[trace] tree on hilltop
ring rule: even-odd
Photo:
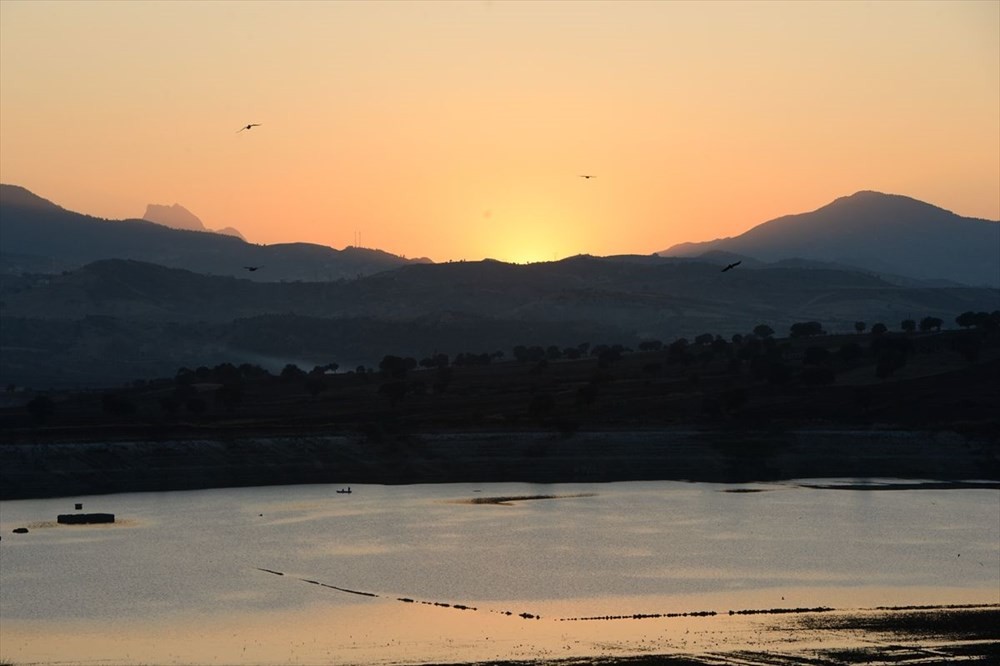
[[[941,327],[943,324],[943,320],[937,317],[927,316],[920,321],[919,327],[921,331],[929,331],[931,330],[940,331]]]
[[[821,324],[815,321],[810,321],[808,322],[800,322],[793,324],[790,328],[790,337],[794,338],[805,337],[809,337],[826,334]]]

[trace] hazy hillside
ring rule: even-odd
[[[184,207],[176,203],[170,206],[164,205],[148,204],[142,219],[176,229],[199,231],[210,231],[199,218]],[[227,227],[213,231],[217,233],[234,236],[246,240],[239,231],[231,227]]]
[[[1000,286],[1000,222],[962,217],[946,210],[908,197],[864,191],[837,200],[813,212],[786,216],[763,223],[738,236],[697,243],[678,244],[662,252],[664,256],[697,256],[710,251],[722,251],[743,255],[767,262],[796,258],[847,265],[877,273],[896,274],[913,278],[950,280],[972,285]]]
[[[134,261],[105,260],[62,275],[6,276],[0,282],[1,347],[0,382],[90,385],[172,373],[181,365],[257,362],[275,369],[288,362],[311,366],[335,361],[345,366],[374,365],[387,353],[421,357],[437,353],[510,351],[516,345],[636,344],[643,339],[692,338],[705,332],[727,336],[748,332],[759,322],[785,332],[794,321],[820,321],[828,331],[853,331],[854,321],[881,322],[897,330],[901,319],[938,316],[950,325],[960,312],[998,309],[998,291],[980,288],[906,288],[857,272],[778,267],[721,273],[717,265],[696,261],[659,259],[641,262],[578,256],[558,262],[520,266],[492,261],[413,265],[359,279],[308,283],[266,283],[206,275]]]
[[[382,251],[350,248],[339,251],[329,247],[305,243],[255,245],[225,234],[174,229],[143,220],[104,220],[66,210],[17,186],[0,184],[0,272],[11,273],[69,270],[102,259],[131,259],[208,274],[246,277],[260,281],[303,280],[329,280],[371,274],[421,260],[409,260]],[[246,271],[245,266],[261,266],[256,272]]]

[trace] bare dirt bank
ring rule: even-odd
[[[533,432],[455,433],[376,438],[342,435],[246,436],[153,441],[6,443],[0,446],[0,498],[7,499],[223,487],[315,483],[374,483],[391,484],[461,482],[602,482],[632,480],[683,480],[717,482],[737,482],[808,478],[881,477],[947,480],[1000,479],[1000,443],[991,437],[975,438],[951,432],[804,430],[777,432],[731,432],[684,430],[661,430],[634,432],[590,432],[564,436]]]

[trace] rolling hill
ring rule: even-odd
[[[925,280],[947,280],[972,285],[1000,286],[1000,222],[964,217],[913,198],[870,191],[863,191],[838,199],[816,211],[781,217],[758,225],[738,236],[694,243],[681,243],[661,252],[663,256],[696,257],[712,251],[728,252],[768,262],[794,258],[850,266],[877,274],[892,274]]]
[[[960,312],[997,309],[998,292],[994,289],[903,287],[857,272],[789,267],[769,267],[721,273],[717,264],[688,260],[635,261],[582,256],[557,262],[520,266],[493,261],[411,265],[354,280],[326,282],[263,283],[229,277],[211,276],[129,260],[103,260],[60,275],[5,276],[0,282],[0,382],[41,385],[99,385],[174,373],[179,366],[255,362],[274,370],[289,362],[309,366],[338,361],[343,367],[374,366],[386,353],[420,357],[441,353],[505,351],[519,345],[637,344],[644,339],[692,338],[705,332],[726,336],[747,332],[760,322],[784,332],[795,321],[820,321],[828,331],[851,331],[857,319],[897,328],[901,319],[937,316],[950,324]]]
[[[174,229],[144,220],[105,220],[67,210],[18,186],[0,184],[0,273],[55,272],[74,269],[89,263],[105,259],[130,259],[212,275],[239,276],[259,281],[330,280],[353,278],[424,260],[410,260],[381,251],[350,247],[343,250],[307,243],[256,245],[226,234]],[[243,266],[263,266],[251,274]]]

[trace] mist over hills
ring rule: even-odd
[[[949,326],[960,312],[1000,309],[999,290],[955,284],[953,275],[928,273],[930,280],[861,270],[833,261],[776,254],[756,258],[724,248],[707,248],[697,256],[628,255],[612,257],[577,256],[554,262],[514,265],[492,260],[436,264],[353,247],[341,251],[307,243],[261,246],[211,232],[172,229],[141,220],[108,221],[68,211],[17,186],[0,186],[0,383],[43,387],[112,385],[136,379],[173,375],[180,366],[255,363],[273,371],[290,362],[306,367],[336,362],[343,368],[374,367],[386,353],[419,358],[435,354],[510,352],[515,345],[619,344],[634,347],[642,340],[746,333],[761,322],[781,333],[797,321],[819,321],[830,332],[847,332],[859,320],[898,328],[900,320],[937,316]],[[865,193],[831,204],[834,211],[860,207],[859,219],[874,220],[865,203],[886,204],[885,196]],[[789,237],[805,243],[804,229],[820,224],[808,215],[782,218]],[[954,235],[992,233],[997,224],[977,221],[975,225],[956,224]],[[950,213],[943,211],[927,224],[935,230]],[[738,269],[723,273],[719,267],[742,260]],[[908,208],[926,213],[925,204],[903,202]],[[756,234],[775,241],[771,227]],[[989,262],[990,247],[979,249]],[[251,274],[243,266],[263,266]]]
[[[812,212],[785,216],[758,225],[738,236],[702,242],[677,244],[659,253],[664,256],[695,257],[710,251],[723,251],[768,262],[794,258],[838,264],[881,274],[893,274],[912,278],[946,280],[972,285],[1000,286],[1000,222],[964,217],[930,204],[907,197],[870,191],[863,191],[839,199]]]
[[[174,229],[144,220],[106,220],[66,210],[18,186],[0,184],[0,273],[55,272],[74,269],[89,263],[105,259],[131,259],[213,275],[238,276],[260,281],[301,280],[328,280],[366,275],[422,259],[410,260],[383,251],[349,247],[341,250],[310,243],[262,245],[251,244],[235,237],[218,233]],[[262,266],[261,270],[249,273],[244,266]]]
[[[144,377],[172,375],[178,367],[250,362],[275,371],[290,362],[306,368],[335,361],[345,368],[376,365],[385,353],[423,358],[435,354],[510,352],[515,345],[621,344],[635,348],[642,339],[692,338],[706,332],[729,336],[765,322],[781,332],[797,321],[821,321],[828,331],[850,331],[857,319],[897,326],[901,319],[936,316],[950,323],[959,312],[995,308],[998,293],[992,289],[903,287],[857,272],[778,267],[723,273],[713,263],[659,259],[655,263],[582,256],[550,263],[521,266],[492,261],[411,265],[359,279],[323,282],[268,283],[206,275],[128,260],[105,260],[62,275],[6,277],[0,284],[2,314],[0,382],[57,385],[101,385]]]

